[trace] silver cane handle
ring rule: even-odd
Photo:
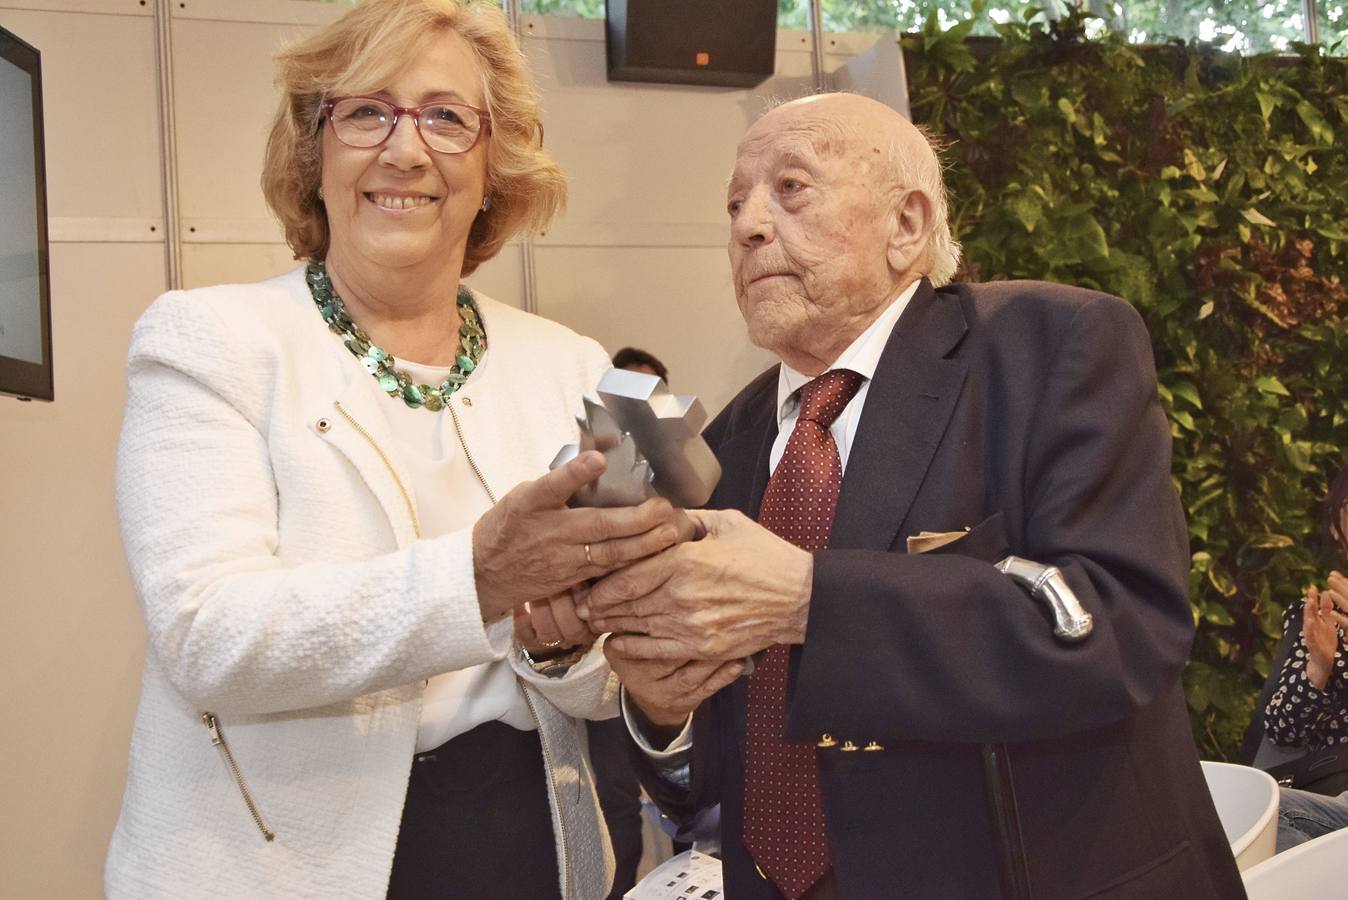
[[[1093,616],[1086,612],[1057,567],[1046,565],[1011,555],[995,564],[997,569],[1027,589],[1032,596],[1042,601],[1048,606],[1054,620],[1053,633],[1060,639],[1070,642],[1078,642],[1088,637],[1093,629]]]

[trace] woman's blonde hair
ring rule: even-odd
[[[477,214],[469,233],[462,274],[471,274],[480,264],[496,255],[505,241],[520,232],[532,233],[544,228],[565,204],[565,179],[556,163],[543,151],[538,92],[516,40],[500,8],[486,0],[365,0],[336,22],[284,48],[276,55],[277,83],[284,94],[272,122],[261,183],[268,204],[279,219],[296,258],[324,259],[331,239],[325,210],[319,195],[321,175],[321,104],[327,96],[368,93],[384,89],[429,44],[451,30],[471,45],[483,72],[485,105],[491,116],[486,165],[488,209]]]

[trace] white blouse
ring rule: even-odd
[[[389,398],[373,378],[367,380],[390,427],[410,475],[423,539],[430,539],[471,527],[491,507],[491,501],[464,456],[448,406],[435,412],[407,407],[401,400]],[[537,729],[512,667],[503,659],[433,676],[429,681],[422,704],[415,751],[425,753],[487,721],[499,721],[523,731]],[[398,359],[398,364],[417,384],[436,385],[442,382],[451,369],[421,365]],[[493,645],[509,647],[513,626],[511,617],[507,617],[487,626],[487,637]],[[488,353],[464,386],[470,387],[491,362]]]

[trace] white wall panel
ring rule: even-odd
[[[114,453],[124,398],[124,365],[132,323],[164,288],[161,246],[154,244],[57,244],[52,249],[52,296],[56,403],[0,402],[0,520],[5,523],[0,551],[5,590],[0,610],[0,701],[8,721],[0,733],[0,796],[5,796],[7,813],[0,821],[0,847],[5,847],[5,897],[100,897],[103,854],[119,807],[144,646],[143,630],[122,555],[113,502]]]
[[[283,273],[299,265],[289,247],[283,243],[260,244],[238,243],[185,243],[183,247],[183,288],[192,288],[227,283],[243,283],[264,280]]]
[[[739,138],[773,96],[791,97],[811,89],[810,54],[778,45],[777,74],[753,91],[728,88],[607,82],[602,21],[530,18],[525,21],[525,47],[543,90],[546,144],[568,174],[572,193],[567,213],[539,243],[550,245],[659,245],[702,246],[724,242],[724,189]]]
[[[741,387],[775,360],[749,343],[737,308],[723,248],[539,248],[536,252],[539,286],[539,312],[600,341],[611,354],[624,345],[634,345],[655,354],[669,368],[672,387],[678,393],[697,393],[710,415],[714,415]]]
[[[122,412],[125,358],[132,323],[165,287],[159,128],[153,18],[137,0],[0,0],[0,23],[41,50],[43,66],[47,181],[51,228],[51,285],[56,403],[0,402],[0,520],[6,523],[0,554],[6,589],[0,615],[0,699],[11,723],[0,731],[0,792],[10,813],[0,825],[0,844],[6,851],[3,894],[16,897],[101,897],[103,856],[120,801],[144,647],[143,629],[122,556],[113,502],[115,447]]]
[[[161,216],[160,165],[153,20],[136,4],[110,1],[91,7],[122,11],[128,14],[37,11],[0,8],[0,24],[40,50],[42,56],[49,215],[54,217],[130,219],[157,219]]]
[[[152,17],[153,13],[149,0],[0,0],[0,9],[8,9],[73,13],[111,14],[147,17]]]
[[[172,4],[175,19],[200,19],[227,22],[270,23],[284,26],[301,25],[321,25],[333,21],[349,9],[349,5],[311,0],[178,0]]]
[[[180,211],[184,241],[192,239],[191,227],[214,230],[219,240],[255,241],[259,232],[269,234],[272,240],[281,241],[281,231],[265,205],[259,182],[270,120],[280,96],[273,86],[273,54],[288,39],[302,32],[306,26],[175,17],[172,29]]]

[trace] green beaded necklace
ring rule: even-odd
[[[395,367],[395,358],[373,343],[365,332],[350,318],[328,275],[323,261],[311,260],[306,267],[306,281],[318,310],[331,331],[344,339],[345,346],[365,367],[391,397],[400,397],[409,408],[423,407],[433,412],[443,408],[451,395],[461,387],[479,363],[486,349],[486,338],[474,299],[466,287],[460,286],[457,296],[457,306],[463,321],[459,329],[460,352],[454,365],[439,386],[415,385],[407,373]]]

